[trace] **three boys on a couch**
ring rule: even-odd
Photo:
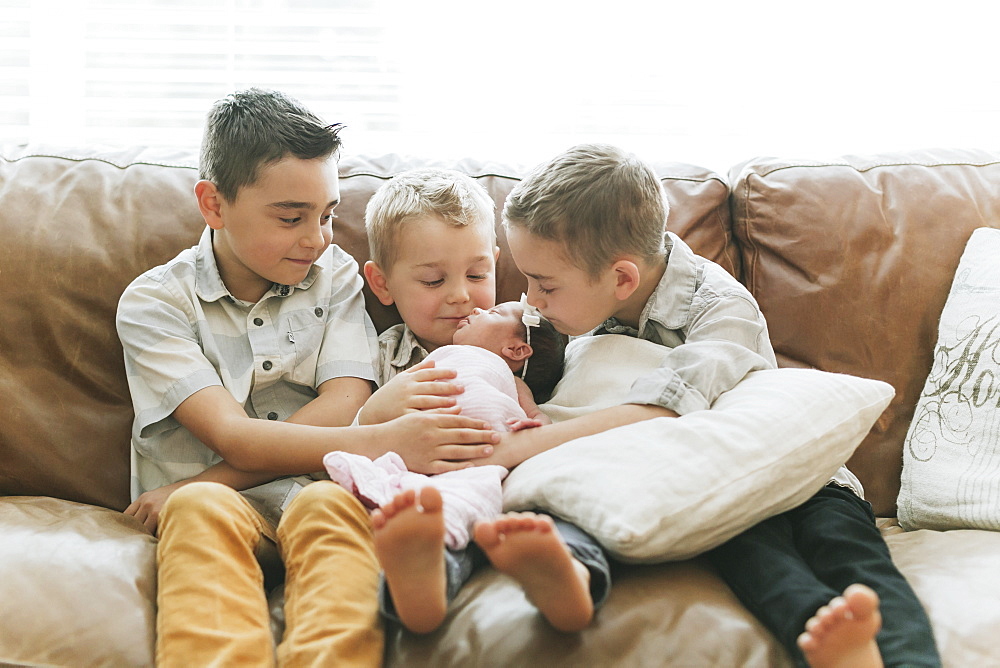
[[[275,658],[263,578],[256,556],[265,540],[277,544],[285,565],[285,634],[276,651],[278,663],[382,665],[382,616],[394,617],[415,633],[437,629],[462,584],[486,561],[514,578],[553,627],[570,633],[585,628],[610,591],[608,556],[587,532],[557,518],[531,512],[483,517],[471,528],[475,540],[458,550],[446,550],[442,496],[431,484],[401,492],[371,515],[351,489],[308,477],[332,450],[374,459],[394,451],[411,472],[434,475],[484,464],[513,468],[526,459],[568,441],[639,421],[703,410],[752,371],[777,366],[763,317],[747,289],[664,230],[667,207],[658,178],[645,163],[611,146],[576,146],[534,170],[507,198],[502,218],[514,262],[528,280],[527,302],[563,335],[632,335],[684,352],[636,382],[625,404],[554,424],[519,423],[516,431],[500,433],[482,419],[460,414],[456,371],[422,362],[431,351],[450,345],[472,317],[495,313],[496,246],[493,203],[479,185],[461,174],[430,170],[398,176],[380,188],[365,211],[372,256],[363,273],[380,302],[396,305],[403,322],[377,337],[365,310],[357,264],[332,242],[332,222],[339,199],[339,131],[281,93],[251,89],[220,100],[209,113],[195,195],[207,225],[198,245],[136,279],[121,298],[117,320],[134,404],[132,505],[126,510],[159,537],[156,664],[164,666],[221,662],[272,666]],[[759,523],[704,556],[799,664],[817,666],[940,665],[928,619],[911,588],[893,564],[867,501],[832,483],[800,507]],[[509,304],[488,337],[512,373],[559,358],[532,350],[520,305]]]

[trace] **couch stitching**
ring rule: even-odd
[[[751,219],[751,208],[749,204],[750,191],[749,178],[754,174],[748,173],[742,183],[743,195],[736,201],[735,206],[742,205],[746,231],[744,235],[749,253],[745,265],[745,284],[752,294],[755,290],[756,268],[759,254],[759,250],[754,240],[752,231],[753,223]],[[734,215],[734,223],[736,218]]]
[[[155,166],[168,168],[187,169],[198,169],[196,165],[175,163],[147,161],[138,161],[121,164],[115,162],[109,159],[91,156],[85,157],[75,157],[62,155],[35,153],[12,158],[5,156],[0,156],[0,159],[8,163],[16,163],[27,159],[36,158],[46,158],[62,160],[81,163],[91,161],[104,163],[119,169],[125,169],[131,166],[138,165]]]
[[[903,161],[887,161],[873,163],[861,166],[845,162],[819,162],[803,164],[784,164],[762,169],[752,169],[750,173],[763,177],[768,176],[776,172],[790,169],[805,168],[846,167],[862,173],[885,167],[918,166],[930,168],[953,166],[962,167],[983,167],[1000,164],[1000,160],[985,160],[983,161],[953,161],[931,162]]]

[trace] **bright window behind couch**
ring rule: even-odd
[[[478,157],[531,165],[580,140],[619,143],[647,158],[692,162],[720,170],[757,155],[816,158],[934,146],[996,148],[1000,114],[1000,68],[996,68],[994,24],[978,12],[987,2],[844,1],[831,6],[804,2],[669,1],[435,0],[0,0],[0,141],[54,144],[148,144],[196,147],[207,106],[233,89],[254,85],[279,88],[301,99],[328,120],[347,122],[346,151],[370,154],[397,152],[447,158]]]

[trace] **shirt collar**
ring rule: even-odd
[[[693,251],[673,232],[665,232],[664,239],[666,268],[657,285],[640,314],[638,330],[623,324],[615,318],[611,318],[594,330],[595,334],[610,333],[627,334],[643,338],[647,324],[652,321],[672,330],[681,329],[687,321],[693,295],[697,286],[697,265]]]
[[[195,289],[199,298],[206,302],[213,302],[225,298],[239,302],[230,292],[222,280],[213,248],[213,240],[212,229],[206,225],[198,243],[196,254],[196,266]],[[307,275],[301,282],[293,286],[287,286],[279,284],[272,284],[271,290],[266,294],[284,297],[289,295],[296,289],[308,289],[317,279],[320,273],[328,269],[331,258],[332,250],[332,243],[318,260],[311,266]]]
[[[390,363],[394,367],[400,369],[407,369],[423,360],[429,353],[420,343],[409,327],[404,324],[394,356]]]

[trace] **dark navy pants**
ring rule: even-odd
[[[776,637],[799,665],[806,665],[804,657],[795,643],[807,620],[850,584],[859,583],[869,586],[879,595],[883,626],[876,639],[886,666],[940,667],[941,663],[927,615],[909,584],[893,563],[888,548],[877,527],[870,504],[844,488],[831,483],[801,506],[764,521],[709,552],[705,556],[742,602]]]

